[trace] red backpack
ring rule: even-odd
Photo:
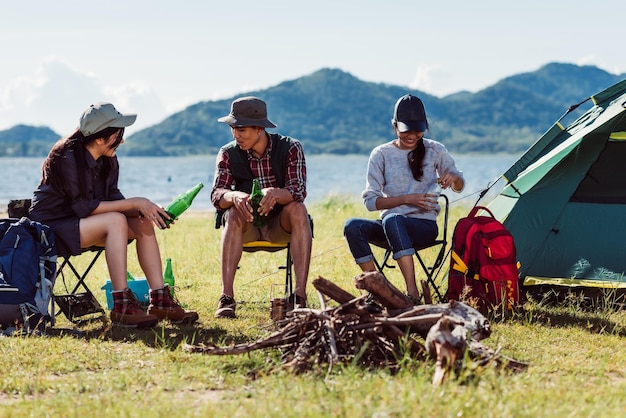
[[[471,211],[468,216],[459,220],[453,233],[452,242],[451,264],[448,278],[447,300],[458,300],[463,292],[465,287],[469,287],[468,297],[477,301],[479,310],[484,311],[503,305],[508,311],[520,302],[518,279],[519,271],[516,258],[516,250],[513,237],[509,231],[502,225],[486,207],[476,206]],[[479,210],[485,211],[491,216],[476,216]]]

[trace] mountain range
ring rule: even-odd
[[[535,71],[510,76],[476,93],[458,92],[441,98],[403,86],[363,81],[339,69],[323,68],[307,76],[283,82],[267,89],[244,92],[229,99],[200,102],[170,116],[161,122],[132,134],[118,153],[122,155],[145,156],[178,156],[215,154],[220,147],[231,139],[230,128],[216,119],[229,113],[231,103],[236,97],[252,95],[267,101],[269,118],[279,126],[270,130],[299,139],[307,154],[368,154],[374,146],[394,138],[390,122],[396,100],[404,94],[411,93],[420,97],[425,105],[429,122],[427,137],[440,141],[452,152],[493,153],[497,152],[520,153],[528,147],[559,118],[590,96],[626,78],[626,74],[614,75],[596,67],[561,63],[550,63]],[[19,125],[0,132],[0,156],[45,156],[52,145],[60,136],[49,128]],[[582,111],[575,109],[570,117],[578,116]]]

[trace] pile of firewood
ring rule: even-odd
[[[491,335],[489,320],[476,310],[463,303],[451,301],[451,303],[415,305],[379,272],[361,274],[355,277],[356,288],[365,290],[375,298],[376,304],[371,303],[366,296],[356,297],[320,276],[312,282],[320,298],[321,309],[293,309],[286,318],[275,322],[276,331],[255,342],[224,347],[203,345],[185,346],[186,351],[217,355],[226,355],[247,353],[259,349],[274,348],[280,350],[283,367],[299,372],[316,367],[331,367],[335,364],[348,362],[368,367],[397,367],[397,360],[406,354],[415,359],[432,359],[437,361],[433,384],[441,384],[453,371],[458,372],[467,358],[475,365],[492,365],[518,370],[525,369],[525,364],[503,356],[498,352],[481,345],[480,341]],[[338,306],[326,307],[331,300]]]

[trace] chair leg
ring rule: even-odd
[[[85,280],[91,270],[100,256],[103,250],[98,250],[88,266],[85,270],[81,276],[72,263],[68,263],[69,268],[70,268],[78,279],[78,281],[71,292],[73,294],[82,286],[85,291],[92,293],[90,289],[86,286]]]
[[[69,293],[64,295],[55,295],[54,299],[59,308],[56,314],[63,313],[72,323],[80,323],[94,320],[105,316],[106,314],[85,282],[86,278],[100,256],[103,250],[98,250],[83,273],[79,273],[75,266],[71,263],[71,257],[65,257],[57,271],[57,279],[60,274],[65,284],[65,277],[63,274],[64,269],[68,268],[74,275],[78,282]],[[78,292],[81,287],[85,291],[82,293]],[[87,315],[92,315],[86,319]]]
[[[374,263],[378,271],[384,276],[384,272],[383,272],[385,268],[395,268],[395,266],[391,264],[389,264],[389,258],[390,258],[392,254],[392,250],[390,249],[386,249],[383,259],[382,263],[379,263],[376,258],[375,256],[373,259]]]
[[[256,246],[254,243],[252,245],[244,246],[243,251],[253,253],[259,251],[264,251],[273,253],[279,251],[287,250],[285,265],[278,266],[279,270],[285,269],[285,288],[284,286],[285,297],[289,296],[294,292],[293,277],[293,263],[290,245],[290,242],[285,245],[281,244],[272,245],[274,246],[257,244]],[[236,269],[240,269],[238,265]]]
[[[444,298],[434,280],[435,273],[443,261],[445,251],[445,247],[442,246],[435,262],[432,267],[427,267],[417,250],[415,254],[427,278],[427,283],[433,288],[439,302],[444,302]],[[382,263],[379,263],[374,256],[374,263],[379,272],[384,275],[384,269],[389,268],[394,268],[396,267],[388,262],[392,254],[392,250],[388,249],[385,252]]]
[[[445,249],[444,250],[443,246],[439,253],[435,262],[432,267],[428,267],[424,262],[418,252],[416,252],[416,257],[422,268],[427,278],[427,282],[434,290],[436,294],[438,302],[443,303],[444,299],[434,279],[435,274],[438,268],[441,264],[442,257]]]
[[[286,269],[285,288],[285,294],[288,298],[293,292],[293,261],[291,255],[290,243],[287,246],[287,255],[285,269]]]

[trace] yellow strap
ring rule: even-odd
[[[453,250],[451,254],[451,256],[454,262],[452,266],[452,270],[453,269],[460,272],[464,275],[467,276],[469,269],[468,267],[457,253]],[[471,277],[475,280],[479,280],[481,276],[477,273],[473,276]]]
[[[453,258],[454,263],[452,267],[453,269],[462,273],[466,275],[468,271],[468,267],[457,253],[453,250],[451,254],[452,260]]]
[[[626,132],[613,132],[609,135],[609,139],[614,140],[619,140],[621,141],[626,140]]]
[[[266,241],[253,241],[249,242],[243,243],[243,247],[246,248],[254,247],[255,248],[275,248],[279,249],[286,248],[289,243],[282,243]]]

